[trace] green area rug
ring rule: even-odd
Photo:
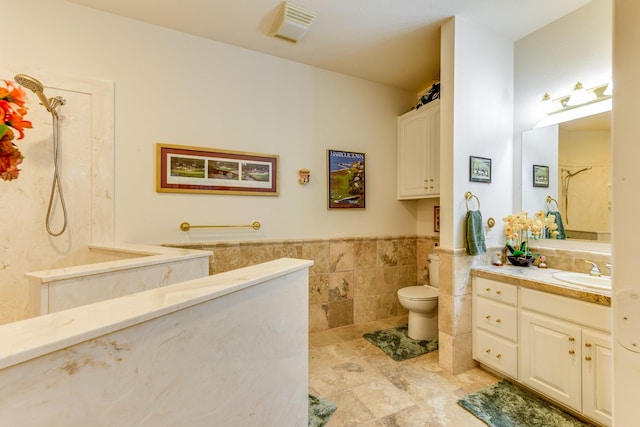
[[[416,357],[438,349],[438,339],[434,338],[425,340],[415,340],[408,337],[408,326],[405,325],[394,328],[367,333],[363,335],[364,338],[379,348],[396,361],[401,361]]]
[[[332,402],[324,399],[320,399],[312,395],[309,395],[309,416],[308,427],[321,427],[325,425],[328,421],[330,417],[336,409],[336,405]]]
[[[514,385],[504,379],[493,385],[471,394],[458,401],[460,405],[491,427],[578,427],[591,426],[564,412],[532,393]]]

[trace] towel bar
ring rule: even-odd
[[[480,202],[478,197],[471,192],[469,191],[465,192],[466,206],[467,211],[469,211],[469,200],[472,200],[470,199],[475,198],[478,205],[478,211],[480,208]]]
[[[193,228],[252,228],[257,231],[261,228],[261,223],[255,220],[252,224],[246,225],[192,225],[187,222],[182,222],[180,225],[180,229],[186,232]]]

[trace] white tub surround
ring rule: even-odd
[[[89,264],[25,273],[29,288],[29,318],[130,294],[190,280],[208,275],[210,251],[204,251],[135,244],[99,244],[89,246]]]
[[[0,417],[6,425],[35,426],[49,425],[80,426],[175,426],[258,425],[263,426],[308,425],[308,271],[312,261],[281,259],[270,262],[0,326],[0,395]]]

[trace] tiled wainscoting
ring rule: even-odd
[[[310,268],[309,289],[309,332],[316,332],[349,325],[364,323],[406,314],[406,310],[399,304],[396,292],[402,287],[428,283],[428,254],[432,253],[438,238],[401,236],[393,237],[351,238],[345,239],[207,243],[184,245],[166,245],[194,249],[208,250],[213,252],[210,263],[210,275],[284,257],[314,260],[314,265]]]

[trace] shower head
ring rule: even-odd
[[[17,83],[26,88],[34,92],[39,98],[42,104],[47,110],[53,114],[55,114],[55,111],[50,102],[46,97],[43,92],[44,86],[36,79],[30,76],[23,74],[17,74],[14,78]]]

